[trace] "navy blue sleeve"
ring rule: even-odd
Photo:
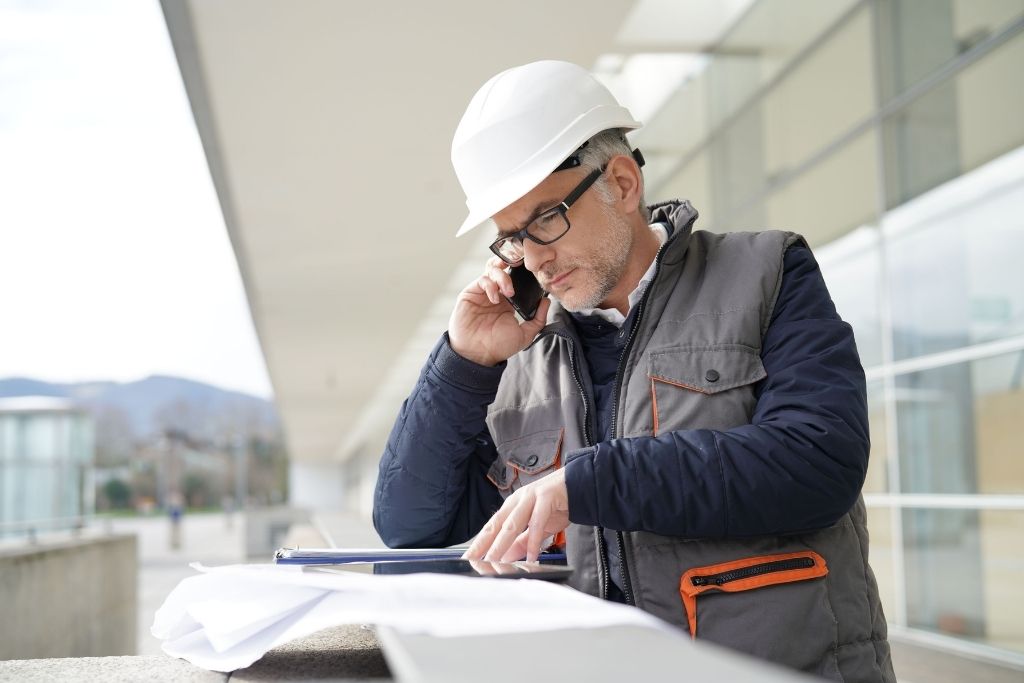
[[[767,376],[756,386],[757,404],[750,424],[727,430],[681,430],[656,436],[618,439],[567,454],[566,470],[571,521],[625,531],[640,530],[685,537],[724,537],[790,533],[829,527],[851,508],[860,493],[866,472],[869,446],[865,380],[851,327],[839,318],[812,253],[800,243],[786,250],[780,294],[760,353]]]
[[[497,453],[485,424],[486,407],[493,402],[504,364],[492,368],[478,365],[461,357],[452,350],[445,335],[435,347],[423,369],[412,393],[403,405],[389,438],[380,465],[374,496],[373,521],[378,533],[388,547],[443,547],[463,542],[472,537],[501,505],[502,499],[496,487],[485,476]]]

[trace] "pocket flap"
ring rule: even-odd
[[[492,464],[487,473],[487,478],[501,491],[506,491],[510,489],[516,477],[516,473],[498,456]]]
[[[504,443],[498,447],[501,459],[505,460],[510,467],[521,473],[531,475],[541,472],[553,466],[559,455],[563,429],[543,431]]]
[[[747,385],[763,379],[767,375],[757,350],[741,345],[722,345],[713,347],[682,347],[651,352],[649,358],[651,379],[707,394],[713,394],[737,387]]]

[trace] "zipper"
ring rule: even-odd
[[[773,561],[727,571],[716,574],[692,576],[690,580],[693,586],[704,586],[713,585],[720,586],[730,582],[776,572],[815,567],[815,560],[810,557],[798,557],[782,560]]]
[[[573,377],[582,398],[584,407],[584,441],[586,446],[592,446],[594,442],[590,415],[589,398],[582,381],[577,358],[577,349],[575,341],[570,335],[561,332],[553,331],[549,333],[562,338],[570,345],[570,364]],[[610,572],[608,564],[606,545],[599,527],[597,531],[598,539],[598,557],[602,579],[599,589],[601,599],[607,599],[607,587],[610,580]]]
[[[549,334],[560,337],[567,341],[570,347],[570,364],[573,377],[581,396],[583,400],[584,412],[584,439],[585,445],[589,447],[593,445],[593,438],[590,411],[590,405],[589,398],[585,390],[581,377],[578,364],[575,340],[570,335],[556,331],[551,331]]]
[[[595,533],[599,551],[598,554],[602,580],[599,591],[601,600],[608,600],[608,588],[610,580],[610,574],[609,563],[607,557],[607,545],[603,533],[602,527],[595,527]]]
[[[613,386],[614,390],[612,409],[611,438],[618,438],[617,427],[619,392],[624,373],[624,361],[629,357],[629,353],[645,309],[646,302],[656,282],[660,269],[660,262],[666,247],[672,240],[671,236],[657,251],[655,262],[655,269],[650,282],[637,305],[637,312],[630,329],[629,334],[620,357]],[[627,605],[635,605],[635,598],[633,594],[625,552],[625,542],[623,532],[617,530],[616,537],[620,561],[620,571],[623,584],[622,588]],[[601,558],[603,562],[607,563],[606,558]]]

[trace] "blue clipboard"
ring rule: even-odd
[[[273,561],[277,564],[289,565],[338,564],[397,561],[449,559],[459,559],[468,548],[464,547],[449,548],[391,549],[369,548],[346,549],[342,548],[316,549],[281,548],[274,552]],[[538,561],[553,563],[566,561],[566,553],[542,553]]]

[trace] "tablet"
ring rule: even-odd
[[[426,559],[370,562],[355,562],[344,564],[314,565],[308,564],[303,566],[304,571],[318,571],[336,573],[358,573],[382,575],[391,575],[421,573],[439,573],[473,577],[504,578],[524,578],[554,581],[565,581],[571,576],[573,569],[565,565],[518,562],[506,563],[445,558],[441,559]]]

